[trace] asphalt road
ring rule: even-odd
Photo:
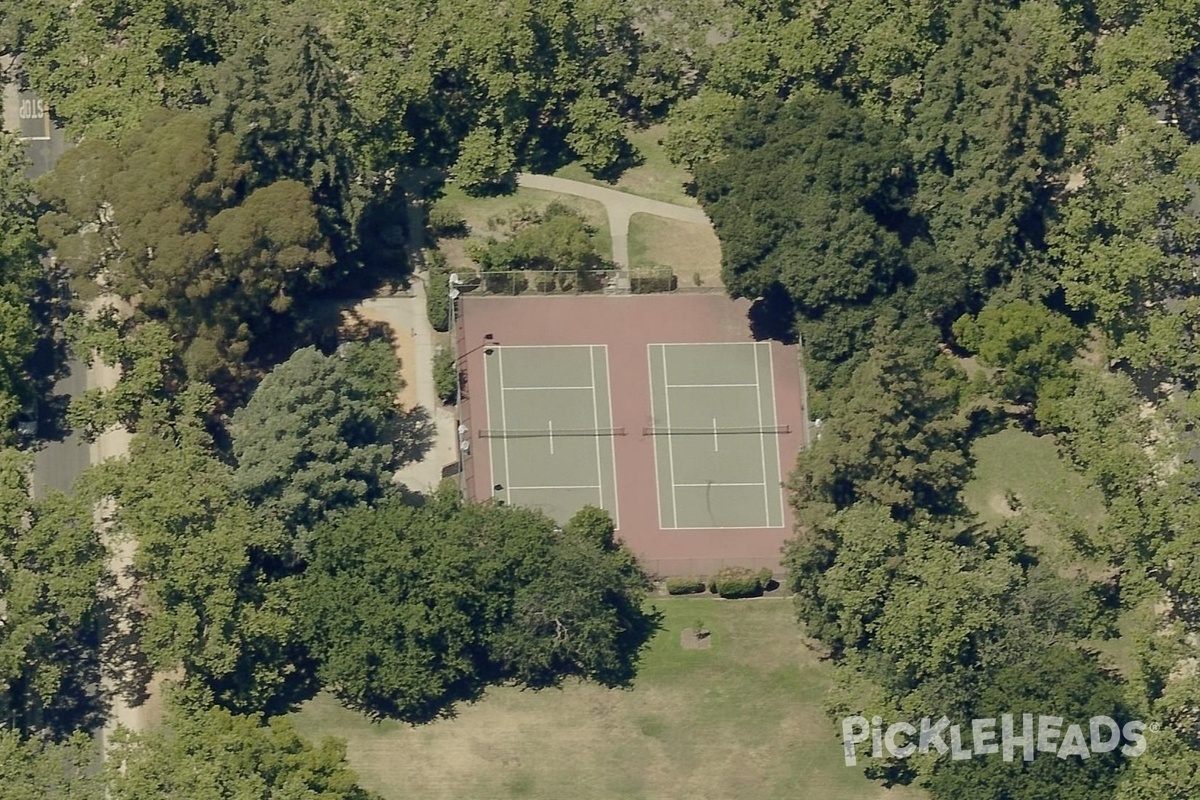
[[[4,93],[4,120],[6,129],[16,132],[25,142],[31,163],[26,174],[32,180],[50,170],[70,145],[62,130],[53,125],[47,109],[33,92],[18,92],[9,87]],[[40,449],[36,451],[32,488],[35,499],[43,497],[51,490],[68,491],[78,476],[90,465],[90,448],[76,433],[43,440]],[[74,359],[68,363],[69,373],[55,385],[53,394],[75,396],[86,390],[86,365]],[[58,426],[51,420],[42,419],[40,435],[46,435]]]

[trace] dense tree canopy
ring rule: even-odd
[[[864,346],[871,323],[898,289],[912,280],[903,236],[910,185],[909,157],[897,131],[830,94],[750,105],[728,129],[725,159],[697,167],[698,197],[712,219],[722,243],[723,278],[730,294],[755,298],[779,284],[793,300],[798,317],[798,326],[818,364],[835,365],[853,358],[856,350]],[[815,373],[819,383],[828,383],[829,375],[824,370]]]
[[[103,591],[109,581],[104,550],[93,527],[92,509],[86,500],[55,494],[35,504],[28,499],[28,459],[12,450],[0,450],[0,721],[18,731],[59,737],[96,722],[101,712],[98,660]]]
[[[236,412],[231,420],[232,452],[237,461],[232,484],[252,503],[275,514],[289,530],[310,528],[335,509],[377,499],[387,490],[402,453],[411,448],[404,440],[421,432],[402,429],[403,418],[396,397],[400,389],[399,366],[387,341],[352,344],[338,355],[327,356],[310,347],[298,351],[267,375],[244,407]]]
[[[186,797],[198,800],[219,800],[230,797],[269,798],[276,800],[377,800],[378,796],[357,786],[356,777],[345,762],[345,744],[328,738],[316,747],[301,737],[285,717],[264,722],[259,717],[235,715],[220,708],[200,713],[172,710],[163,725],[144,735],[118,735],[106,780],[111,800],[151,800],[164,797]]]
[[[0,132],[0,443],[13,443],[12,424],[23,405],[32,399],[32,388],[28,382],[27,361],[33,354],[39,333],[30,302],[40,274],[35,224],[36,210],[31,197],[32,189],[23,175],[26,163],[19,144],[11,135]]]
[[[489,505],[467,506],[441,493],[422,509],[391,501],[373,508],[359,507],[315,529],[310,560],[300,585],[299,604],[322,681],[343,701],[370,714],[419,722],[452,712],[455,702],[475,700],[490,683],[514,683],[535,688],[558,685],[565,677],[576,676],[618,686],[632,678],[639,652],[654,628],[655,617],[641,608],[646,582],[630,553],[594,535],[596,525],[582,520],[560,532],[552,521],[533,511]]]
[[[143,318],[162,320],[181,345],[184,362],[193,377],[244,376],[252,346],[267,334],[296,329],[289,312],[299,294],[321,284],[332,261],[308,187],[287,178],[265,184],[255,176],[252,165],[239,159],[237,139],[230,133],[215,133],[211,120],[204,114],[159,112],[115,146],[92,139],[65,155],[55,171],[39,184],[39,193],[56,208],[38,223],[48,244],[67,253],[66,265],[78,275],[101,278],[125,299],[137,298],[136,311]]]

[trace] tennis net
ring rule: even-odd
[[[482,429],[478,431],[479,438],[499,439],[571,436],[593,436],[597,437],[614,436],[622,436],[626,434],[625,428],[555,428],[541,429]]]
[[[664,435],[713,435],[740,434],[763,435],[777,435],[791,433],[790,425],[781,425],[779,426],[740,427],[708,427],[704,428],[658,427],[643,428],[643,435],[651,436]]]

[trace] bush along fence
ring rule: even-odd
[[[736,599],[762,596],[765,592],[777,587],[772,570],[767,567],[757,569],[748,567],[728,566],[721,569],[711,577],[687,576],[673,576],[666,579],[665,586],[667,593],[675,596],[701,594],[707,591],[726,599]]]

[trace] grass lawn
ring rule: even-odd
[[[1047,559],[1065,569],[1081,564],[1064,532],[1074,527],[1093,534],[1106,517],[1102,494],[1059,456],[1053,438],[1049,436],[1038,437],[1026,432],[1009,429],[977,440],[974,447],[976,462],[975,475],[964,489],[963,497],[969,508],[985,522],[998,524],[1011,517],[1018,517],[1029,525],[1026,538],[1030,545],[1039,548]],[[1019,505],[1017,510],[1010,509],[1007,500],[1007,493],[1015,494]]]
[[[706,598],[662,598],[655,601],[665,614],[664,628],[651,645],[633,690],[609,690],[581,683],[542,693],[498,688],[477,704],[460,709],[459,717],[416,728],[393,723],[373,724],[323,694],[293,717],[300,730],[314,740],[330,734],[347,740],[349,759],[365,786],[392,800],[502,800],[509,797],[548,800],[656,800],[673,797],[734,799],[819,798],[823,800],[912,800],[924,796],[910,789],[885,790],[843,764],[837,729],[821,708],[831,680],[831,668],[806,647],[787,599],[728,601]],[[680,633],[698,621],[711,631],[711,649],[683,650]]]
[[[585,182],[616,189],[652,199],[693,207],[698,207],[697,201],[685,192],[685,187],[691,180],[691,175],[687,170],[670,162],[658,141],[666,134],[666,125],[660,124],[643,129],[632,129],[626,134],[641,157],[642,163],[638,166],[626,170],[612,183],[594,177],[578,164],[570,164],[555,172],[556,176]]]
[[[681,286],[690,287],[695,285],[695,276],[699,275],[702,286],[722,287],[720,243],[711,227],[640,213],[630,217],[629,238],[630,267],[668,266],[676,273]]]
[[[606,211],[601,203],[594,201],[554,192],[523,188],[519,188],[513,194],[490,197],[470,197],[454,184],[447,184],[443,195],[437,202],[453,209],[466,223],[472,236],[500,238],[502,226],[497,226],[494,221],[497,217],[506,217],[523,206],[539,210],[556,201],[578,210],[594,229],[593,239],[600,255],[606,259],[612,259],[612,242]],[[441,245],[451,262],[451,266],[456,266],[452,253],[456,253],[462,249],[462,240],[442,240]]]
[[[1010,429],[981,439],[975,443],[976,477],[964,488],[964,498],[970,508],[986,522],[997,524],[1010,517],[1018,517],[1030,524],[1026,537],[1029,544],[1038,548],[1043,558],[1060,569],[1063,574],[1075,574],[1080,567],[1095,578],[1109,571],[1106,565],[1082,560],[1064,533],[1073,525],[1092,533],[1104,521],[1106,514],[1101,493],[1059,456],[1051,436],[1037,437],[1025,432]],[[1099,652],[1104,663],[1128,678],[1135,676],[1138,670],[1134,649],[1135,639],[1154,625],[1153,600],[1120,611],[1117,621],[1117,634],[1114,638],[1086,640],[1083,644]],[[1019,511],[1014,512],[1007,505],[1006,492],[1013,492],[1019,501]]]

